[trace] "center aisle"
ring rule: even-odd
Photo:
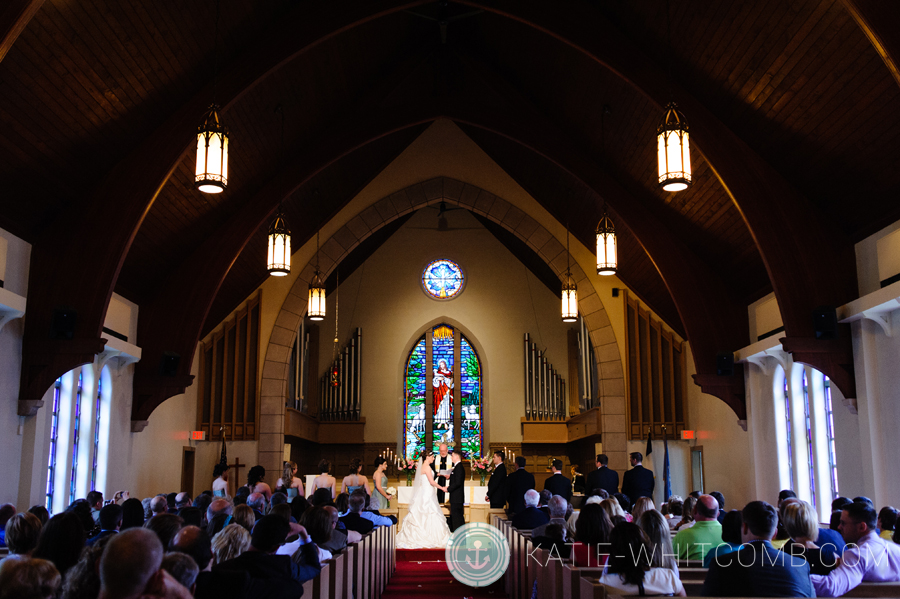
[[[475,588],[462,584],[451,575],[445,561],[445,551],[440,549],[405,550],[400,549],[396,551],[396,570],[382,595],[382,599],[420,599],[486,597],[501,599],[508,597],[504,591],[502,578],[489,587]]]

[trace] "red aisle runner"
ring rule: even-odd
[[[465,585],[456,580],[450,573],[445,562],[445,550],[428,549],[424,550],[403,550],[397,549],[397,568],[381,597],[385,599],[427,599],[450,598],[491,598],[502,599],[507,597],[504,591],[502,578],[489,587],[476,588]]]

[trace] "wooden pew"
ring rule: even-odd
[[[588,577],[582,577],[580,580],[580,591],[579,595],[580,599],[604,599],[607,597],[606,592],[606,587],[600,583],[598,578],[590,576]]]
[[[864,582],[847,593],[843,597],[880,598],[895,598],[900,597],[900,582]]]
[[[584,568],[578,567],[571,563],[566,563],[562,565],[562,594],[559,596],[575,599],[581,599],[581,584],[580,582],[582,578],[599,578],[603,572],[603,568],[591,567],[593,568]]]

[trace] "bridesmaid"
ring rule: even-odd
[[[368,481],[366,477],[361,475],[362,463],[359,458],[353,458],[350,463],[350,474],[342,479],[341,493],[347,493],[351,495],[355,490],[362,488],[369,494]]]
[[[376,470],[373,476],[374,484],[374,491],[371,496],[370,509],[376,513],[381,509],[388,509],[388,501],[393,497],[387,493],[386,488],[388,477],[384,474],[388,465],[385,457],[377,457],[374,463]]]
[[[228,492],[228,475],[229,465],[220,463],[215,465],[214,470],[214,479],[212,486],[213,496],[217,498],[225,498]]]
[[[271,499],[272,491],[268,484],[264,482],[264,479],[266,472],[264,467],[260,465],[252,466],[248,473],[248,480],[247,487],[249,491],[249,494],[260,493],[264,495],[268,503]]]
[[[317,489],[327,488],[331,490],[332,498],[333,500],[336,496],[336,479],[328,473],[330,472],[331,466],[330,462],[324,459],[319,462],[318,466],[321,474],[314,479],[310,489],[310,495],[311,499]]]
[[[297,496],[304,496],[304,489],[301,478],[295,476],[297,471],[297,464],[288,460],[284,465],[282,476],[276,483],[276,489],[282,489],[290,501]]]

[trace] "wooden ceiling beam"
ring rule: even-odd
[[[896,2],[886,2],[882,0],[841,0],[845,8],[852,17],[869,40],[876,51],[882,59],[896,82],[900,85],[900,32],[900,5]]]
[[[107,308],[122,266],[139,227],[159,193],[179,163],[193,146],[198,122],[214,95],[208,86],[184,104],[122,160],[83,200],[77,201],[53,223],[34,245],[31,258],[29,316],[25,323],[20,398],[22,409],[36,404],[56,378],[75,367],[92,359],[82,351],[76,352],[70,348],[76,345],[102,348],[101,332]],[[372,21],[429,2],[421,0],[398,3],[387,0],[354,0],[338,4],[324,0],[316,3],[304,3],[284,17],[260,38],[261,42],[221,69],[215,96],[227,121],[227,109],[246,93],[283,65],[335,36]],[[53,328],[54,312],[62,307],[77,315],[69,339],[47,339]]]
[[[788,340],[796,339],[805,350],[794,356],[795,360],[811,364],[829,376],[847,397],[856,397],[856,388],[852,363],[846,363],[850,343],[849,334],[841,335],[840,349],[816,341],[813,312],[818,306],[839,306],[855,298],[857,294],[855,254],[851,243],[835,224],[822,218],[813,205],[690,93],[668,77],[635,43],[612,24],[599,10],[585,2],[570,3],[564,12],[542,0],[456,0],[460,3],[508,18],[541,32],[587,57],[622,79],[660,108],[675,99],[690,124],[692,147],[701,152],[740,213],[758,247],[777,298]],[[810,346],[821,346],[822,352],[810,351]]]
[[[8,0],[0,11],[0,61],[1,63],[19,36],[44,3],[44,0]]]

